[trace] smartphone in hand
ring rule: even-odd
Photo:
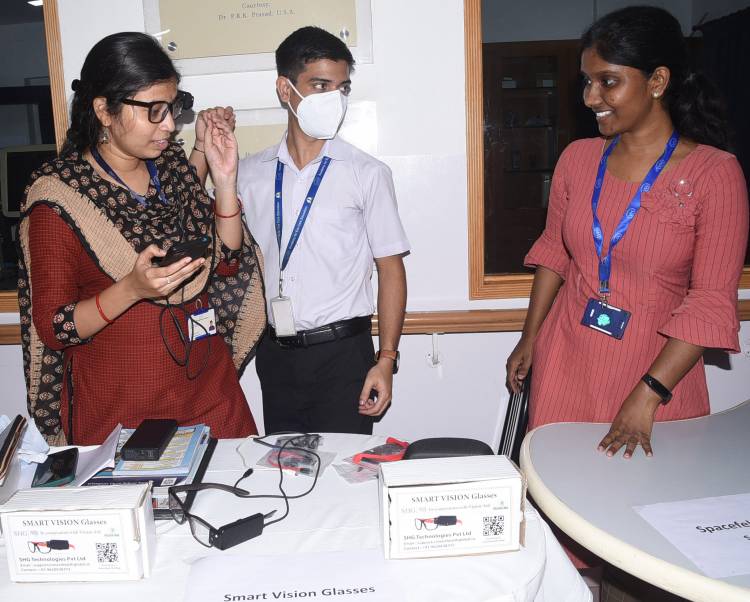
[[[192,260],[205,256],[211,242],[209,236],[202,236],[197,238],[181,242],[176,243],[169,249],[164,257],[158,258],[154,258],[153,263],[160,267],[165,267],[188,257]]]

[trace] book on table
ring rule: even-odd
[[[116,463],[114,468],[111,472],[113,476],[124,477],[147,476],[156,475],[164,477],[184,477],[189,473],[199,444],[207,439],[210,433],[210,427],[203,424],[179,427],[159,459],[152,461],[125,461],[120,456],[120,449],[136,429],[122,429],[115,459]]]
[[[95,486],[130,483],[152,482],[152,501],[155,519],[170,518],[168,491],[169,486],[198,483],[202,480],[216,444],[216,440],[210,437],[210,428],[203,424],[179,428],[159,461],[124,461],[118,456],[122,446],[135,429],[122,429],[118,443],[114,469],[101,471],[84,484],[87,486]],[[195,494],[191,491],[186,502],[186,509],[189,509]]]

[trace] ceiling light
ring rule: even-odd
[[[29,5],[38,7],[43,5],[43,0],[28,0],[28,3]]]

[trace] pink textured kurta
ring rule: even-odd
[[[526,265],[547,267],[562,276],[565,281],[539,333],[534,349],[530,415],[530,429],[549,422],[576,421],[611,422],[623,401],[650,366],[669,336],[701,346],[738,352],[737,288],[748,237],[748,200],[744,177],[734,155],[701,144],[675,167],[668,166],[649,193],[643,193],[641,207],[626,234],[612,252],[611,304],[633,313],[621,341],[580,325],[587,299],[598,296],[598,261],[592,237],[591,195],[604,142],[601,138],[575,141],[564,150],[554,174],[546,228],[525,259]],[[675,388],[673,400],[658,410],[656,420],[670,420],[708,414],[709,402],[702,359],[696,364]],[[626,182],[606,173],[598,211],[604,234],[605,253],[615,228],[640,183]]]

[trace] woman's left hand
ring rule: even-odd
[[[637,446],[641,445],[647,457],[653,455],[650,439],[655,415],[661,400],[644,383],[639,383],[630,395],[625,399],[613,421],[607,434],[598,445],[598,451],[606,452],[607,456],[614,456],[625,445],[624,458],[628,459],[632,456]]]
[[[235,136],[229,124],[224,120],[214,115],[208,115],[204,141],[206,158],[214,185],[218,189],[230,188],[235,189],[236,183],[238,160],[238,144]]]

